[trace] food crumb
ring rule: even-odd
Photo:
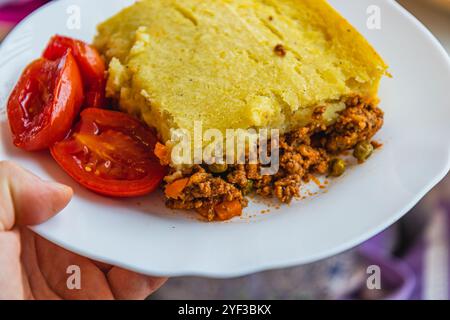
[[[275,54],[281,57],[285,57],[287,53],[286,50],[282,44],[279,44],[275,46],[274,50]]]
[[[310,178],[319,188],[323,188],[324,187],[319,179],[313,175],[311,175]]]
[[[371,143],[374,148],[374,149],[378,149],[382,147],[383,145],[383,144],[379,142],[374,140],[374,141],[371,142]]]

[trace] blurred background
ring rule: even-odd
[[[198,278],[176,278],[169,280],[166,286],[149,299],[443,299],[448,300],[450,292],[450,175],[431,192],[408,214],[394,226],[355,249],[337,256],[312,264],[300,267],[266,272],[231,280],[221,280]],[[424,23],[450,53],[450,0],[398,0],[398,2]],[[24,17],[48,1],[44,0],[0,0],[0,41]],[[379,266],[381,271],[381,289],[370,290],[367,285],[368,268],[373,265]]]

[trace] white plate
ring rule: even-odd
[[[147,274],[172,276],[183,275],[199,275],[223,278],[242,275],[264,270],[308,263],[346,250],[373,236],[396,221],[424,196],[449,171],[450,131],[450,65],[448,56],[436,40],[420,23],[393,1],[359,0],[335,1],[331,3],[364,34],[388,62],[394,79],[384,79],[381,89],[382,107],[386,112],[386,123],[378,137],[386,145],[364,165],[355,167],[330,185],[327,192],[264,215],[256,214],[264,207],[252,204],[247,211],[248,215],[257,216],[226,223],[203,223],[185,214],[176,214],[165,209],[160,194],[141,199],[115,200],[98,196],[81,188],[61,171],[47,153],[31,154],[15,149],[12,144],[4,113],[0,120],[1,145],[0,158],[16,161],[42,177],[66,183],[75,189],[75,197],[66,210],[51,221],[34,229],[41,235],[68,249],[101,261],[111,263]],[[10,34],[0,49],[0,86],[3,107],[11,89],[25,65],[38,56],[51,36],[58,33],[90,41],[94,35],[96,24],[112,15],[131,1],[89,0],[52,2],[29,17]],[[381,10],[381,30],[369,30],[366,26],[367,8],[375,3]],[[80,12],[81,30],[67,28],[68,16]],[[75,20],[68,20],[71,27]]]

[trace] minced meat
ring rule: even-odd
[[[317,108],[314,114],[315,121],[310,125],[291,132],[280,137],[279,151],[280,155],[280,170],[274,175],[261,176],[260,171],[260,165],[250,164],[229,166],[227,172],[222,174],[213,174],[208,171],[208,167],[198,165],[183,171],[173,171],[166,179],[167,184],[177,179],[189,177],[189,183],[178,199],[168,199],[166,203],[169,208],[178,209],[194,209],[207,219],[211,221],[216,219],[215,208],[220,203],[238,200],[244,208],[248,202],[245,196],[252,192],[264,197],[275,197],[283,203],[289,203],[294,198],[299,197],[301,182],[308,182],[314,174],[322,175],[328,173],[330,160],[345,151],[353,149],[357,143],[370,140],[383,125],[383,112],[373,103],[364,101],[357,96],[346,101],[347,108],[341,112],[336,122],[328,127],[324,126],[321,118],[325,108]]]

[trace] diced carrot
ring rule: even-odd
[[[201,208],[197,208],[196,210],[201,216],[205,218],[209,221],[213,221],[215,216],[215,213],[213,209],[211,212],[210,208],[204,207],[199,207]]]
[[[165,194],[168,198],[175,199],[179,198],[179,197],[182,193],[186,187],[189,181],[189,179],[188,178],[184,178],[175,181],[172,183],[166,186],[165,190]]]
[[[235,217],[242,215],[242,206],[239,200],[234,200],[232,201],[226,201],[217,205],[215,208],[215,212],[217,216],[218,220],[223,221],[229,220]]]
[[[162,165],[166,166],[170,164],[170,156],[169,149],[164,145],[158,142],[155,147],[154,152],[157,158],[160,160],[161,164]]]

